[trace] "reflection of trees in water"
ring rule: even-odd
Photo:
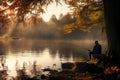
[[[0,55],[2,55],[6,54],[6,49],[5,45],[1,42],[0,43]]]
[[[9,46],[11,50],[12,53],[21,52],[22,52],[27,51],[25,50],[30,51],[35,54],[35,53],[38,54],[38,53],[41,54],[39,53],[43,54],[41,53],[46,49],[50,50],[49,51],[49,53],[53,59],[54,57],[55,59],[57,52],[59,56],[61,58],[67,58],[69,59],[72,55],[73,59],[75,57],[81,56],[85,57],[86,55],[82,53],[84,53],[82,49],[84,49],[82,48],[86,46],[85,45],[79,46],[81,44],[77,44],[77,45],[71,42],[60,41],[46,40],[19,40],[17,41],[11,41],[10,45]]]
[[[15,70],[16,74],[11,74],[15,76],[14,77],[8,74],[8,73],[10,69],[8,69],[8,66],[6,64],[6,57],[4,56],[0,56],[0,80],[30,80],[28,79],[32,77],[30,76],[40,76],[41,74],[41,70],[42,72],[41,67],[41,66],[35,63],[38,63],[36,61],[28,63],[24,62],[22,65],[22,67],[19,66],[19,62],[17,60],[15,65],[16,69]],[[33,80],[32,78],[31,80]]]

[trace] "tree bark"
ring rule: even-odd
[[[120,38],[119,40],[120,36],[119,38],[120,32],[119,34],[120,30],[119,32],[120,22],[120,11],[119,4],[120,6],[119,1],[120,0],[103,0],[104,9],[104,13],[106,26],[106,31],[108,42],[109,55],[110,54],[112,56],[111,61],[112,59],[111,63],[115,65],[120,65]]]

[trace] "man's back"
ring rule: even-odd
[[[100,44],[96,44],[94,47],[92,52],[94,53],[92,54],[101,54],[101,51],[102,49]]]

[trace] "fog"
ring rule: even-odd
[[[64,34],[64,25],[69,24],[75,22],[76,19],[71,17],[70,14],[64,15],[61,14],[59,19],[57,19],[55,15],[52,16],[50,20],[51,21],[46,22],[42,19],[41,18],[40,22],[36,21],[34,21],[34,19],[27,22],[26,23],[20,22],[17,24],[15,24],[9,27],[11,28],[9,29],[8,30],[4,35],[7,35],[8,33],[8,36],[16,37],[33,39],[49,39],[47,40],[54,39],[83,39],[81,40],[87,39],[91,39],[106,40],[106,38],[105,33],[103,33],[101,32],[104,25],[101,25],[97,27],[92,28],[90,32],[85,32],[79,29],[75,29],[72,33],[66,34]]]

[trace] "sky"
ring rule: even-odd
[[[45,12],[42,16],[43,19],[47,22],[48,22],[52,15],[56,15],[57,18],[59,18],[59,15],[62,13],[64,15],[68,13],[69,12],[71,12],[70,8],[67,7],[69,6],[64,3],[56,5],[56,3],[53,3],[51,4],[46,8],[48,9],[45,9]]]

